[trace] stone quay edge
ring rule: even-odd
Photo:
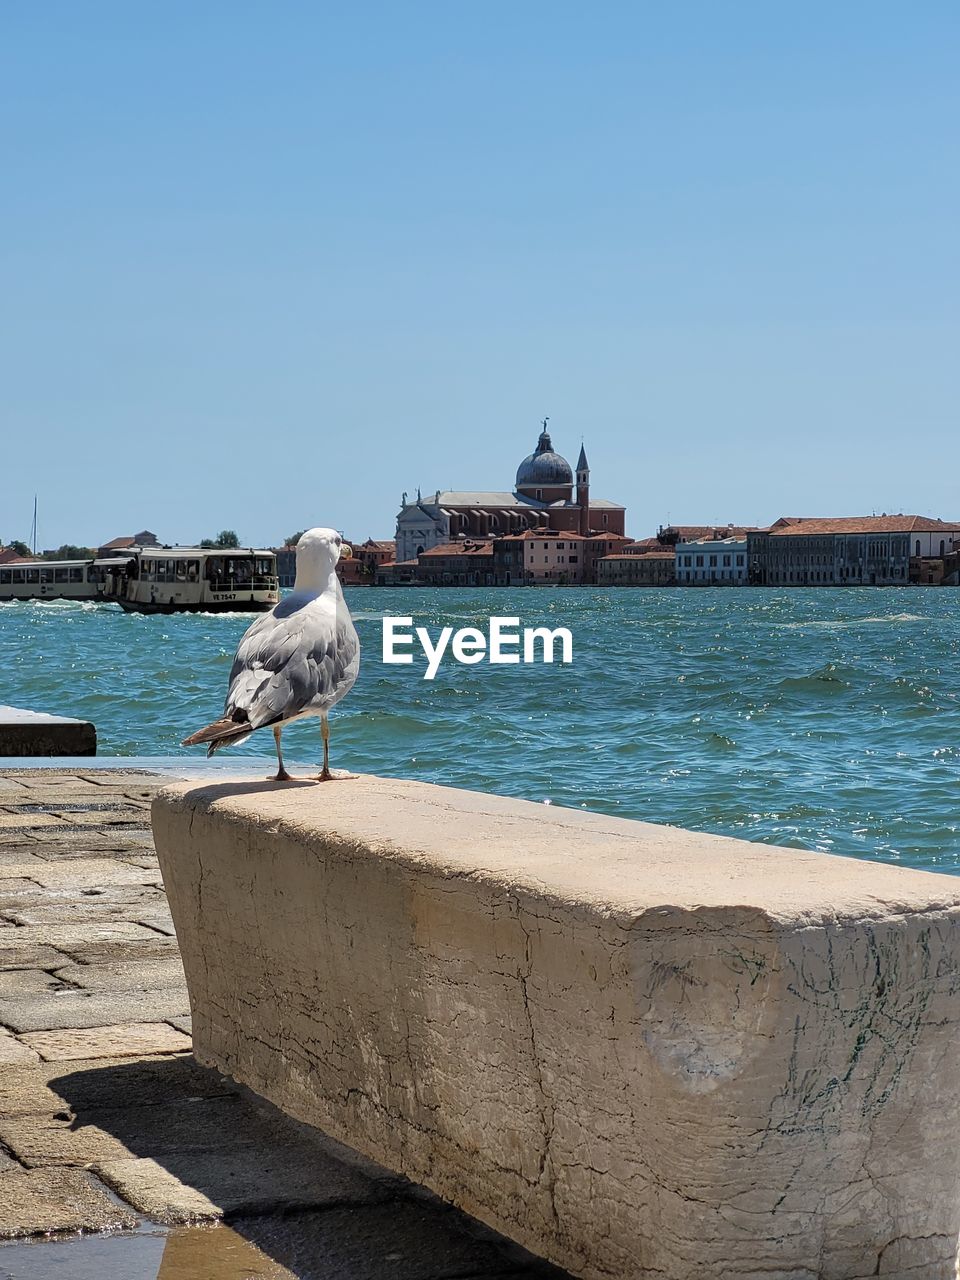
[[[317,785],[242,781],[169,785],[153,801],[154,835],[190,990],[195,1054],[287,1111],[430,1189],[536,1252],[587,1280],[814,1280],[879,1276],[954,1280],[960,1232],[960,1068],[955,1047],[960,1016],[960,883],[952,877],[765,845],[414,782],[363,777]]]
[[[72,757],[95,756],[97,751],[97,738],[95,726],[91,722],[4,705],[0,705],[0,757],[24,757],[63,756]]]

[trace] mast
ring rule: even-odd
[[[37,544],[37,494],[35,493],[34,507],[31,537],[32,554],[36,556]]]

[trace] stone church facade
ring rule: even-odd
[[[520,463],[513,492],[459,491],[437,491],[426,499],[418,492],[416,501],[408,502],[404,493],[396,527],[396,562],[415,560],[421,553],[461,538],[488,540],[532,530],[564,531],[587,536],[591,534],[625,534],[625,508],[617,503],[590,496],[590,471],[582,445],[575,472],[567,460],[554,451],[545,418],[536,449]]]

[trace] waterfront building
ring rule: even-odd
[[[381,564],[375,571],[374,585],[381,586],[395,586],[416,585],[419,581],[419,563],[417,559],[399,562],[391,561]]]
[[[346,543],[351,549],[351,555],[341,557],[336,566],[336,572],[342,586],[357,585],[373,585],[376,578],[376,572],[380,565],[394,561],[395,545],[392,540],[376,540],[368,538],[364,543],[355,543],[345,538]]]
[[[635,544],[628,544],[620,552],[603,556],[597,562],[597,581],[599,585],[613,587],[670,586],[675,585],[675,553],[671,550],[660,547],[640,553],[631,549]]]
[[[584,545],[587,539],[576,533],[538,529],[497,539],[493,544],[496,584],[506,586],[528,584],[575,585],[584,582]]]
[[[33,563],[37,558],[30,555],[26,556],[21,556],[13,547],[0,547],[0,565]]]
[[[495,567],[492,543],[464,539],[434,547],[422,553],[418,558],[419,570],[418,579],[423,585],[436,586],[492,586],[495,582]]]
[[[450,544],[462,536],[480,541],[520,534],[529,529],[578,534],[624,534],[625,507],[608,500],[590,496],[590,472],[583,446],[580,451],[575,472],[567,460],[554,451],[546,419],[535,450],[519,463],[513,492],[463,491],[437,491],[425,499],[418,490],[416,501],[409,502],[405,492],[396,525],[396,559],[407,562],[438,545]]]
[[[97,553],[98,557],[109,557],[134,548],[147,547],[157,547],[161,545],[156,535],[152,531],[144,530],[131,536],[113,538],[99,547]]]
[[[783,519],[769,529],[748,533],[749,580],[756,585],[903,585],[921,578],[923,561],[934,558],[942,560],[960,537],[960,522],[945,522],[918,515],[897,515],[812,519]]]
[[[756,526],[741,526],[730,523],[726,525],[667,525],[659,528],[655,539],[645,539],[640,545],[649,544],[655,542],[664,546],[674,546],[679,543],[703,540],[717,540],[729,538],[744,538]]]
[[[701,538],[678,542],[674,550],[675,566],[675,580],[678,585],[707,585],[743,586],[748,580],[748,544],[746,535],[738,537]]]

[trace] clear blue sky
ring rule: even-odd
[[[647,534],[662,520],[767,522],[781,514],[839,514],[901,509],[958,518],[958,65],[960,10],[955,3],[506,4],[45,3],[0,7],[0,225],[0,537],[28,536],[34,490],[39,491],[41,543],[96,542],[145,527],[182,542],[231,526],[248,542],[269,543],[306,524],[334,524],[355,537],[390,536],[402,489],[507,488],[548,413],[556,447],[573,459],[584,436],[596,494],[626,503],[629,532]]]

